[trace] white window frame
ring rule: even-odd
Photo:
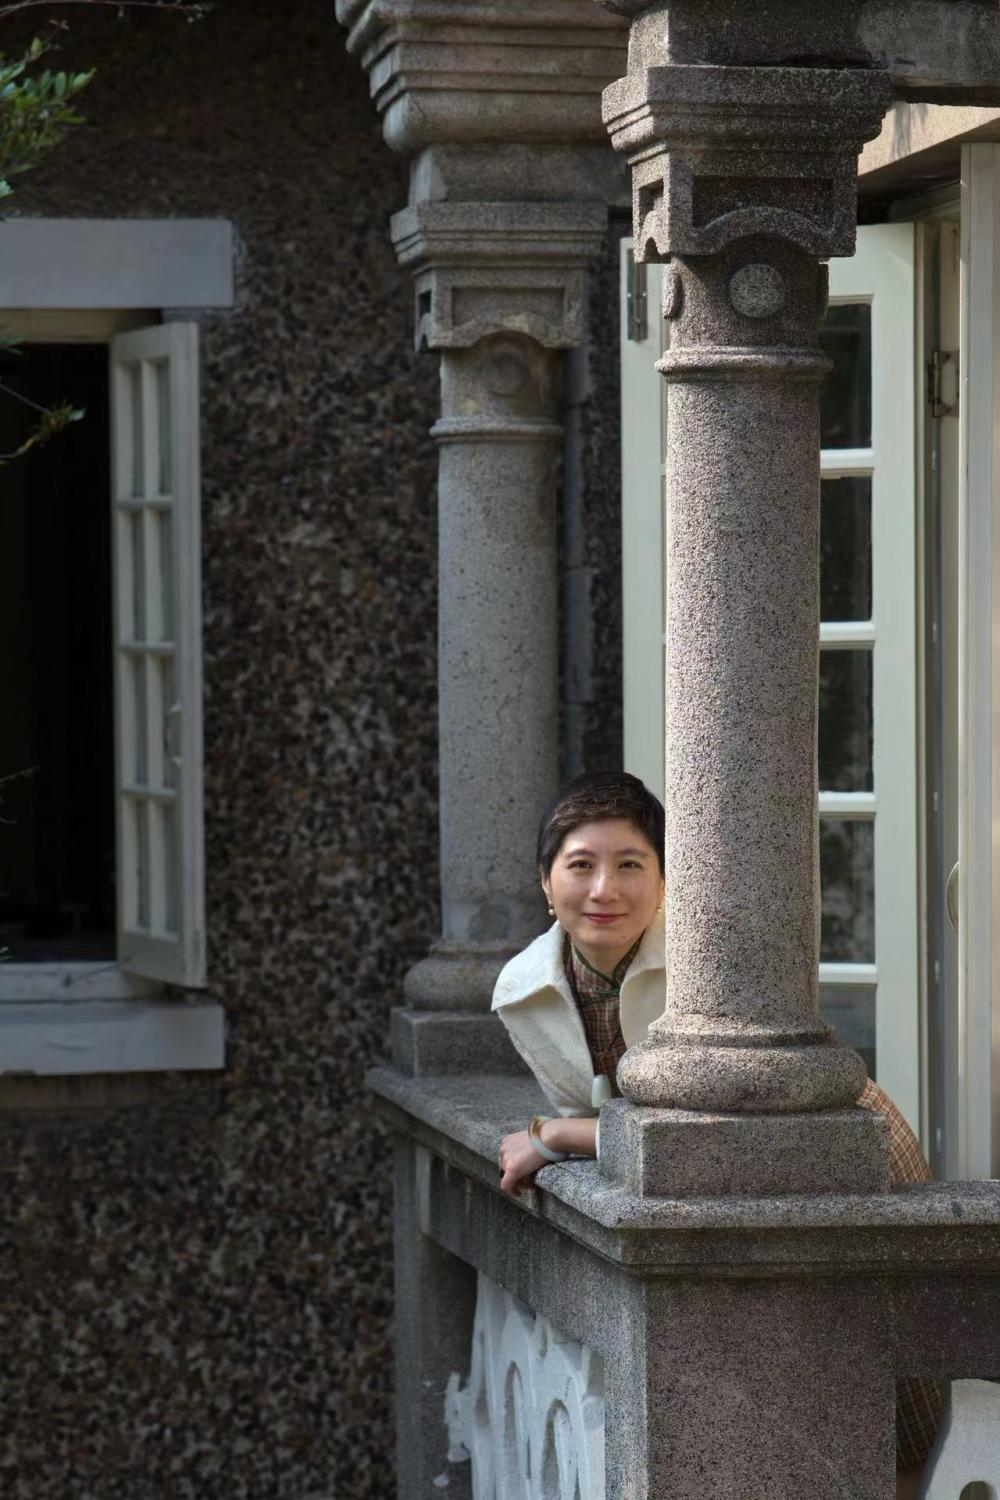
[[[13,219],[0,223],[0,248],[5,264],[4,307],[0,309],[0,327],[19,337],[40,342],[107,342],[127,329],[198,316],[203,310],[233,306],[233,229],[225,220],[81,220]],[[0,964],[0,1075],[27,1074],[43,1076],[220,1068],[224,1065],[224,1014],[221,1005],[205,996],[165,999],[162,983],[130,974],[116,962]]]
[[[1000,925],[1000,149],[992,143],[963,144],[961,166],[960,398],[958,540],[958,813],[958,1076],[948,1080],[955,1092],[957,1140],[949,1143],[957,1176],[988,1179],[1000,1174],[1000,1087],[1000,943],[994,939]]]
[[[202,662],[198,344],[196,323],[172,322],[132,330],[112,338],[110,352],[116,769],[117,954],[123,971],[191,988],[205,985],[202,747]]]
[[[917,750],[917,533],[915,401],[915,262],[913,225],[879,226],[880,254],[831,263],[831,302],[872,302],[872,448],[861,451],[831,450],[820,455],[823,477],[872,473],[873,620],[829,623],[821,631],[826,649],[875,649],[873,692],[879,721],[893,720],[893,735],[875,734],[874,793],[821,793],[820,816],[869,820],[875,822],[875,943],[893,954],[892,966],[821,963],[821,985],[876,987],[876,1048],[879,1079],[917,1130],[926,1135],[925,1012],[919,961]],[[661,313],[662,266],[650,265],[637,270],[645,285],[645,317],[632,319],[631,336],[621,339],[624,763],[662,797],[664,788],[663,576],[665,552],[664,383],[652,368],[666,346],[668,331]],[[627,308],[634,285],[630,238],[621,244],[621,307]],[[883,371],[897,369],[906,388],[903,399],[888,399]],[[877,876],[889,861],[906,872],[906,893]]]
[[[875,710],[873,793],[820,793],[820,816],[874,821],[876,963],[872,965],[820,963],[820,985],[870,985],[876,988],[876,1051],[878,1080],[923,1139],[927,1133],[924,1057],[925,1010],[919,961],[920,913],[918,846],[917,593],[915,232],[913,224],[903,223],[859,230],[857,255],[830,262],[830,305],[868,302],[872,309],[872,446],[863,450],[824,450],[821,455],[821,477],[872,476],[872,620],[822,625],[820,645],[828,649],[870,649],[874,652],[873,695]],[[884,873],[890,863],[896,876],[891,885]],[[891,965],[879,960],[879,953],[892,952]]]

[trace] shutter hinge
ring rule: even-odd
[[[927,363],[927,400],[930,406],[932,418],[937,419],[959,415],[959,350],[933,350]]]
[[[629,341],[644,342],[648,336],[647,293],[647,269],[645,264],[638,264],[631,256],[628,261],[626,306],[627,322],[626,336]]]

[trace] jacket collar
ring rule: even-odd
[[[492,999],[492,1009],[496,1010],[513,1003],[529,1000],[546,989],[553,989],[570,995],[563,964],[564,929],[556,922],[506,964],[497,981]],[[657,913],[643,935],[638,951],[623,980],[622,992],[638,973],[664,968],[664,926],[662,913]]]

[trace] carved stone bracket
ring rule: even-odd
[[[392,233],[400,262],[414,270],[417,344],[444,349],[468,348],[487,336],[503,333],[526,336],[546,348],[566,348],[578,343],[582,334],[583,273],[587,263],[602,249],[607,213],[600,203],[472,203],[430,202],[415,205],[393,216]]]
[[[864,142],[877,134],[890,97],[888,76],[873,71],[794,68],[756,69],[678,65],[648,69],[618,81],[604,92],[604,117],[616,149],[627,152],[632,169],[635,252],[638,261],[663,260],[674,254],[714,254],[737,239],[772,234],[818,256],[851,255],[855,244],[857,156]]]

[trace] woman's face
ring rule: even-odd
[[[542,879],[543,888],[558,920],[582,956],[599,971],[609,975],[650,924],[662,898],[663,886],[658,856],[643,834],[627,819],[605,819],[581,825],[565,838],[554,860],[549,877]]]

